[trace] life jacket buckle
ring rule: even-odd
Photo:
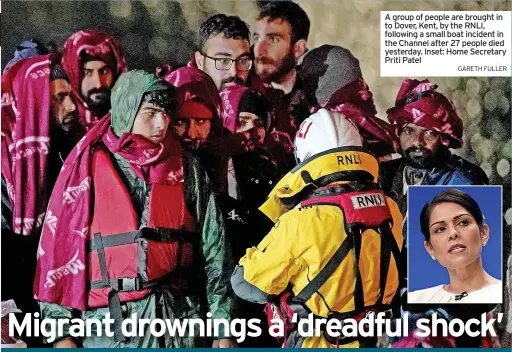
[[[111,286],[113,290],[120,292],[139,291],[143,289],[141,281],[139,278],[117,278],[119,279],[114,279],[110,280],[110,286]]]

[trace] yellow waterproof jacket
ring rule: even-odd
[[[321,271],[347,237],[344,212],[340,207],[332,205],[316,205],[304,207],[295,204],[306,192],[308,185],[328,183],[333,179],[357,179],[361,177],[368,177],[376,183],[378,175],[378,163],[373,156],[357,148],[338,148],[319,155],[300,164],[281,181],[272,192],[268,201],[260,209],[271,216],[281,213],[274,227],[258,246],[249,249],[239,263],[244,269],[244,280],[270,295],[280,295],[290,284],[295,296]],[[354,263],[355,257],[352,249],[327,281],[306,303],[307,308],[317,316],[328,317],[330,312],[352,312],[355,308],[354,296],[355,284]],[[380,293],[380,234],[369,228],[361,234],[361,251],[359,265],[364,295],[364,306],[368,307],[377,303]],[[391,302],[397,290],[399,282],[398,271],[394,256],[391,256],[384,295],[382,302],[387,305]],[[389,198],[384,197],[392,217],[392,233],[399,249],[403,246],[402,228],[402,217],[395,202]],[[331,345],[322,337],[307,337],[301,347],[330,347]],[[357,347],[359,342],[353,342],[342,347]]]

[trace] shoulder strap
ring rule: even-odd
[[[390,227],[392,225],[388,222],[384,222],[379,228],[378,231],[380,235],[381,243],[380,271],[380,284],[379,282],[380,290],[379,297],[377,301],[377,305],[381,305],[383,301],[385,295],[385,291],[387,283],[387,278],[389,270],[390,262],[392,251],[392,242],[396,242]],[[398,269],[398,262],[399,258],[395,257],[395,262]]]
[[[294,300],[304,303],[322,286],[333,273],[335,270],[342,262],[352,247],[353,238],[351,236],[347,236],[347,237],[336,251],[329,261],[320,272],[320,273],[313,278],[297,295]]]
[[[406,275],[404,274],[402,263],[402,254],[392,231],[392,226],[388,221],[379,227],[381,238],[381,254],[380,295],[376,304],[382,304],[387,283],[387,278],[389,271],[391,255],[393,256],[396,264],[399,280]]]
[[[301,303],[305,303],[314,293],[318,291],[343,261],[351,249],[354,249],[354,252],[357,258],[359,257],[360,245],[360,239],[358,241],[353,228],[348,228],[346,240],[345,239],[326,265],[322,269],[294,298],[294,300]],[[317,189],[310,194],[308,198],[312,198],[326,196],[335,195],[354,191],[354,187],[363,189],[376,187],[373,183],[363,182],[360,183],[354,182],[355,183],[340,184],[333,187]],[[360,281],[358,262],[356,259],[355,271],[357,281]],[[356,290],[362,292],[362,284],[359,282],[359,286],[356,282]]]

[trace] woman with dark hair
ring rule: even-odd
[[[439,193],[428,203],[423,207],[420,217],[421,230],[425,237],[424,246],[430,256],[448,270],[451,283],[408,293],[408,303],[502,303],[502,285],[501,281],[491,276],[484,270],[482,262],[482,250],[489,240],[490,230],[477,202],[463,191],[455,189],[449,189]]]

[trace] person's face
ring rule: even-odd
[[[170,115],[162,108],[149,102],[144,102],[141,106],[136,116],[132,130],[132,133],[141,135],[156,144],[161,143],[164,139],[166,135],[170,120]]]
[[[446,202],[436,205],[430,215],[429,222],[430,244],[426,240],[424,243],[426,249],[440,264],[448,269],[454,269],[463,268],[478,259],[481,255],[483,243],[486,243],[489,237],[489,228],[486,224],[479,226],[473,216],[463,207],[455,203]]]
[[[68,133],[77,122],[77,111],[76,106],[71,95],[71,88],[65,79],[57,79],[50,82],[51,106],[51,116],[54,124]]]
[[[222,33],[209,38],[206,43],[206,51],[203,53],[212,58],[207,57],[200,52],[196,52],[195,56],[198,67],[212,78],[215,83],[218,90],[221,91],[227,86],[235,84],[244,85],[250,72],[237,69],[237,65],[234,61],[229,70],[217,70],[214,58],[229,58],[231,59],[250,58],[250,49],[248,40],[226,38]]]
[[[256,28],[253,35],[255,63],[256,72],[266,83],[275,82],[279,82],[282,77],[295,68],[297,58],[295,52],[295,47],[291,42],[291,28],[288,22],[281,20],[268,21],[266,18],[256,21]]]
[[[83,78],[81,84],[81,93],[82,97],[91,110],[108,110],[110,107],[110,94],[114,81],[113,73],[110,67],[108,66],[102,61],[96,60],[98,61],[89,61],[84,64],[83,69]]]
[[[202,142],[208,139],[210,133],[212,120],[213,116],[213,112],[204,105],[196,101],[191,100],[186,102],[181,106],[172,122],[174,131],[180,139],[183,142],[192,148]]]
[[[249,130],[254,129],[254,133],[260,137],[260,143],[263,143],[265,136],[265,132],[264,128],[263,123],[260,118],[256,115],[252,113],[246,112],[241,112],[237,121],[236,128],[236,133],[240,133],[245,132]]]
[[[408,123],[403,129],[399,137],[400,146],[407,164],[413,167],[424,168],[428,168],[434,163],[439,151],[442,147],[441,138],[440,134],[436,131],[432,129],[427,129],[411,123]]]

